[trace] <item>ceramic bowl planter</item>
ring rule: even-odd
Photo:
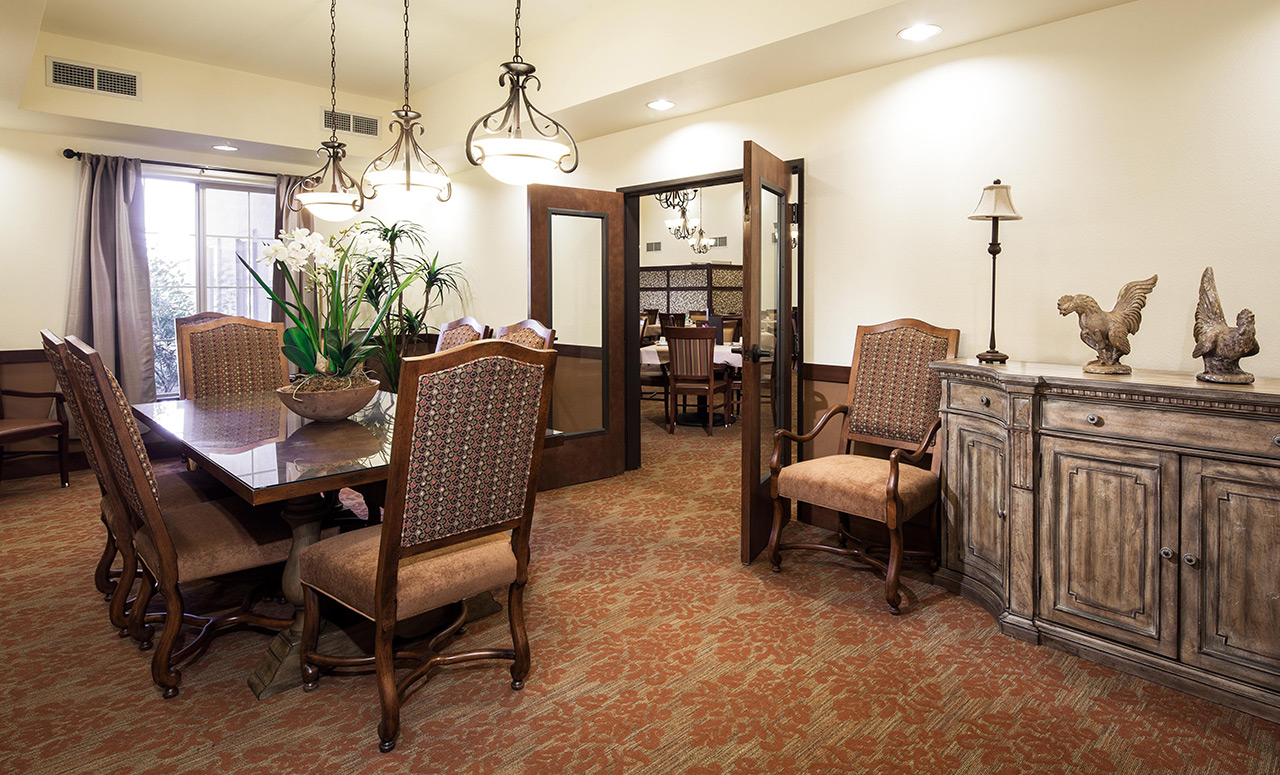
[[[366,406],[374,397],[378,390],[378,382],[365,380],[349,388],[321,390],[299,390],[299,385],[286,385],[275,390],[283,404],[291,411],[303,417],[322,422],[334,422],[346,419]]]

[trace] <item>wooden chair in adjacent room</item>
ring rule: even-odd
[[[306,598],[302,653],[305,689],[315,690],[322,668],[375,666],[381,708],[380,751],[391,751],[397,740],[401,704],[416,682],[438,667],[482,659],[514,660],[510,670],[512,689],[521,689],[531,663],[524,619],[523,596],[529,559],[529,537],[556,360],[555,350],[531,350],[505,342],[484,341],[429,358],[405,360],[402,370],[383,524],[318,542],[301,553],[300,570]],[[466,621],[466,598],[503,586],[508,587],[507,606],[512,648],[488,648],[460,651],[442,651]],[[322,594],[375,623],[375,654],[364,658],[316,654]],[[457,604],[461,611],[419,651],[394,642],[397,623],[431,610]],[[397,662],[410,670],[397,680]],[[429,402],[416,399],[425,393],[434,397]]]
[[[0,479],[3,473],[3,463],[6,456],[13,457],[41,454],[57,454],[62,487],[69,487],[69,443],[68,424],[63,404],[65,399],[61,393],[50,391],[25,391],[0,387]],[[4,397],[24,399],[53,399],[55,418],[44,416],[20,417],[6,417],[4,409]],[[50,437],[56,438],[57,450],[35,450],[5,451],[6,445]],[[48,402],[41,401],[41,412],[48,412]]]
[[[489,326],[482,324],[473,317],[467,316],[444,324],[440,329],[435,352],[440,353],[478,340],[490,338],[492,332]]]
[[[536,320],[527,319],[514,324],[498,328],[494,336],[496,340],[510,342],[534,349],[554,349],[555,330],[546,327]]]
[[[667,341],[669,357],[668,366],[667,412],[669,433],[674,434],[677,398],[681,396],[693,396],[705,400],[707,411],[706,434],[711,435],[714,422],[714,396],[722,395],[722,406],[727,416],[729,412],[729,399],[730,384],[723,370],[716,370],[714,362],[714,353],[716,330],[708,327],[687,327],[664,328],[664,335]]]
[[[934,455],[929,469],[916,466],[932,450],[940,424],[941,381],[928,369],[928,363],[956,356],[959,330],[938,328],[914,319],[899,319],[874,326],[858,326],[846,402],[829,408],[808,434],[800,435],[784,429],[775,431],[771,471],[771,492],[774,502],[774,519],[767,552],[774,571],[781,571],[781,550],[818,550],[850,557],[886,573],[885,598],[893,615],[900,613],[900,573],[904,555],[933,559],[938,549],[936,509],[940,490],[938,455]],[[835,511],[839,516],[838,545],[782,542],[782,531],[790,515],[789,501],[800,501]],[[836,415],[844,415],[839,436],[841,453],[780,466],[783,441],[810,442]],[[933,544],[930,551],[904,551],[902,525],[919,514],[928,514]],[[871,547],[851,533],[851,516],[883,523],[889,534],[888,559],[881,558],[882,547]],[[855,442],[893,449],[886,459],[854,452]]]
[[[116,540],[122,549],[130,540],[143,573],[138,595],[129,612],[128,628],[143,651],[152,648],[153,624],[164,627],[152,657],[151,677],[167,699],[179,694],[180,666],[206,651],[213,636],[238,625],[278,630],[289,626],[293,620],[253,614],[248,601],[230,611],[203,616],[187,612],[182,592],[183,584],[284,562],[291,546],[291,532],[279,515],[279,508],[249,506],[202,471],[181,471],[158,482],[129,405],[113,375],[105,367],[98,353],[75,337],[67,337],[68,371],[91,442],[101,463]],[[118,590],[128,589],[133,583],[133,566],[125,557]],[[155,590],[164,598],[164,614],[148,616],[147,609]],[[199,633],[176,647],[183,627],[196,627]]]
[[[218,315],[202,322],[185,323],[192,318],[180,318],[176,326],[180,398],[190,399],[268,391],[289,383],[288,363],[282,351],[284,324],[260,321],[214,313],[201,313],[205,316]]]
[[[689,310],[687,319],[692,324],[705,323],[708,319],[708,312],[704,309],[702,310]]]
[[[685,313],[658,313],[658,318],[660,325],[664,330],[669,327],[681,327],[685,326]]]
[[[642,311],[646,321],[650,325],[658,324],[658,308],[647,308]]]

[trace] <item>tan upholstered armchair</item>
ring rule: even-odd
[[[827,410],[808,434],[800,435],[784,429],[776,430],[770,476],[775,515],[767,552],[775,573],[781,570],[781,551],[792,549],[816,550],[848,556],[886,573],[885,597],[893,614],[900,613],[899,576],[904,555],[933,558],[938,547],[935,505],[939,496],[938,460],[932,460],[932,470],[915,466],[932,450],[939,427],[940,381],[928,368],[928,363],[956,356],[959,330],[935,327],[914,319],[900,319],[877,325],[858,327],[846,401]],[[833,510],[839,515],[838,544],[782,543],[782,530],[791,513],[786,501],[801,501]],[[842,453],[781,466],[783,442],[811,442],[835,416],[844,415],[839,438]],[[915,516],[934,511],[931,529],[934,539],[931,551],[904,551],[901,526]],[[867,545],[850,531],[851,516],[883,523],[889,532],[888,558],[881,559],[879,548]],[[853,452],[855,442],[893,448],[887,459]]]

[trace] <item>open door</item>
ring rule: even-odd
[[[793,338],[791,252],[788,203],[792,176],[791,166],[749,141],[744,142],[743,307],[742,482],[741,561],[746,565],[767,545],[772,519],[772,504],[769,494],[769,466],[775,428],[791,428],[792,403],[791,354]]]
[[[548,489],[619,475],[625,469],[625,347],[623,195],[619,193],[532,184],[528,188],[530,287],[529,316],[556,330],[558,359],[548,426],[565,433],[564,445],[544,450],[539,488]]]

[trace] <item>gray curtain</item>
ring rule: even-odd
[[[154,357],[149,270],[145,241],[142,171],[140,160],[84,153],[82,157],[70,301],[66,331],[86,341],[100,352],[105,363],[115,374],[127,398],[133,402],[155,401]]]
[[[275,219],[276,237],[282,231],[292,231],[297,228],[302,227],[314,230],[314,221],[309,213],[303,211],[295,212],[289,209],[288,191],[303,179],[299,176],[277,175],[275,203]],[[303,305],[315,312],[317,306],[314,291],[306,288],[301,273],[294,273],[293,280],[304,293]],[[273,268],[272,286],[274,292],[282,298],[289,299],[287,283],[281,270]],[[273,306],[271,322],[284,322],[288,325],[293,325],[278,307]]]

